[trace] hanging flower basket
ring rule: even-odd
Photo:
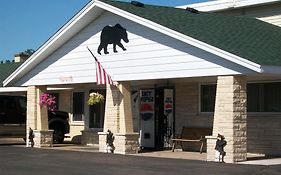
[[[44,106],[48,108],[48,110],[52,110],[51,111],[55,110],[56,106],[56,104],[55,97],[47,93],[44,93],[40,95],[40,99],[39,103],[40,107],[44,107]]]
[[[104,96],[103,95],[98,93],[99,92],[94,92],[90,93],[88,101],[88,105],[93,105],[104,101]]]

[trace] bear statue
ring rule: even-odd
[[[121,26],[120,24],[116,24],[115,26],[105,26],[102,30],[100,38],[100,44],[98,48],[98,53],[101,54],[101,50],[104,49],[104,53],[106,54],[110,53],[107,50],[108,43],[109,44],[113,44],[113,51],[117,53],[116,46],[117,45],[125,51],[126,49],[121,42],[121,39],[125,41],[127,43],[129,42],[127,33],[126,29]]]

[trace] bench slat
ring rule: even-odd
[[[200,139],[196,140],[184,139],[170,139],[173,141],[185,141],[190,142],[188,141],[193,142],[191,141],[197,142],[202,140]]]

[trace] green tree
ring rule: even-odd
[[[29,57],[36,51],[32,49],[28,49],[23,52],[21,52],[25,54]]]

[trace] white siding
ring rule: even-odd
[[[280,2],[275,4],[262,5],[254,7],[247,7],[239,9],[225,9],[224,11],[218,12],[216,13],[219,13],[231,15],[236,15],[240,16],[240,15],[244,16],[253,17],[269,23],[279,26],[281,26],[281,4]]]
[[[279,15],[271,16],[267,17],[257,18],[259,19],[266,22],[276,25],[280,27],[281,27],[281,14]]]
[[[125,80],[140,80],[170,78],[207,76],[248,73],[251,72],[247,69],[199,49],[155,31],[110,13],[105,13],[82,30],[32,70],[19,81],[19,85],[36,85],[86,83],[95,82],[95,62],[86,47],[88,46],[98,58],[101,63],[106,70],[116,81]],[[115,25],[117,22],[127,29],[130,42],[128,43],[122,42],[127,51],[124,51],[117,46],[118,53],[113,53],[111,44],[108,48],[109,54],[105,55],[100,55],[96,53],[100,40],[99,38],[102,28],[107,25]]]
[[[246,9],[244,13],[246,16],[255,17],[260,20],[279,26],[281,26],[281,3],[277,4],[265,6],[258,7]]]

